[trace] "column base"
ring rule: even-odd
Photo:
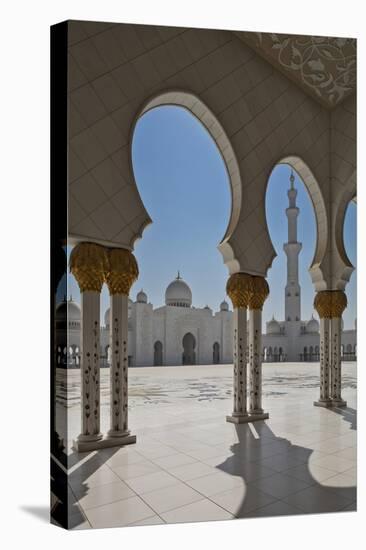
[[[327,399],[329,400],[319,400],[314,402],[314,406],[322,407],[326,408],[345,407],[347,406],[347,402],[341,399],[342,400]]]
[[[330,399],[325,399],[323,400],[319,399],[318,401],[314,401],[314,406],[322,407],[324,408],[328,408],[333,406],[332,404],[332,400]]]
[[[108,435],[98,440],[90,441],[80,440],[78,439],[73,441],[72,448],[78,452],[84,452],[102,449],[111,447],[120,446],[136,443],[136,435],[114,436],[112,437]]]
[[[345,407],[347,406],[347,402],[342,399],[338,400],[334,399],[332,401],[332,406],[335,407]]]
[[[255,422],[255,421],[268,419],[269,417],[269,413],[263,413],[253,413],[242,415],[227,415],[226,417],[226,421],[232,423],[239,424]]]

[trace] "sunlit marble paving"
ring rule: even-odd
[[[315,363],[284,363],[263,365],[263,400],[265,410],[270,412],[270,420],[239,426],[225,422],[225,415],[231,412],[232,366],[157,367],[129,369],[129,423],[131,432],[137,435],[137,444],[129,446],[77,454],[71,448],[71,439],[78,435],[80,419],[80,372],[75,370],[58,372],[58,407],[67,407],[69,425],[68,444],[70,475],[70,528],[106,527],[217,520],[238,518],[356,510],[356,363],[343,363],[343,397],[349,402],[346,409],[325,409],[312,406],[318,396],[319,366]],[[103,368],[101,377],[102,389],[102,432],[108,429],[108,400],[109,370]]]

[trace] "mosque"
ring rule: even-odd
[[[128,313],[128,366],[162,366],[233,363],[232,339],[233,335],[233,313],[225,299],[220,305],[220,311],[214,312],[209,306],[199,308],[192,306],[192,292],[189,286],[178,273],[177,277],[165,288],[165,306],[156,308],[149,302],[147,294],[142,290],[137,294],[135,303],[129,298]],[[301,320],[301,290],[298,274],[299,256],[302,246],[297,240],[297,219],[300,211],[296,204],[297,191],[294,186],[294,175],[291,171],[288,193],[289,204],[286,213],[288,220],[288,242],[284,244],[284,250],[287,256],[287,280],[285,288],[285,319],[281,321],[272,318],[266,325],[266,333],[262,335],[262,358],[263,362],[292,361],[319,361],[319,322],[314,316],[309,320]],[[81,314],[79,305],[70,298],[58,305],[56,319],[56,331],[58,335],[58,365],[78,367],[80,363],[80,332]],[[101,366],[110,366],[110,311],[108,307],[104,316],[104,324],[100,330],[100,350]],[[355,360],[357,352],[356,343],[356,320],[355,328],[351,330],[342,330],[341,352],[343,360]],[[68,334],[67,331],[67,311],[68,313]]]

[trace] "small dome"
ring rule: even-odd
[[[268,322],[267,323],[267,334],[279,334],[281,329],[279,322],[276,319],[275,321],[274,315],[271,320]]]
[[[185,281],[181,278],[179,272],[177,278],[169,284],[166,290],[165,295],[165,304],[170,306],[187,307],[191,307],[192,303],[192,293],[189,287]]]
[[[306,332],[312,333],[316,333],[319,332],[319,323],[312,315],[312,317],[308,322],[306,325]]]
[[[220,311],[229,311],[229,306],[228,304],[225,300],[221,302],[220,307]]]
[[[72,296],[68,301],[65,296],[63,301],[56,308],[56,321],[66,321],[68,319],[69,322],[80,322],[81,318],[81,312],[80,308],[78,304],[72,300]]]
[[[139,303],[147,303],[147,294],[141,289],[140,293],[139,291],[136,297],[136,301]]]

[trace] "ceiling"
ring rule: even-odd
[[[356,39],[348,38],[320,37],[269,33],[247,32],[235,32],[234,34],[241,40],[253,48],[263,57],[297,84],[315,99],[321,102],[327,108],[331,109],[339,104],[356,90]]]

